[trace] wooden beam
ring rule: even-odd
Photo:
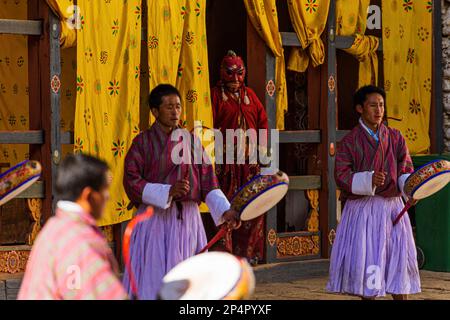
[[[336,40],[335,41],[336,45],[336,49],[347,49],[351,47],[355,39],[355,37],[349,36],[336,36]],[[382,51],[383,49],[382,39],[380,37],[379,40],[379,45],[377,51]]]
[[[61,144],[65,144],[67,145],[74,144],[74,132],[72,131],[64,131],[61,135]]]
[[[42,35],[42,21],[23,20],[5,19],[0,19],[0,34],[5,34],[28,35]]]
[[[321,134],[320,130],[304,130],[300,131],[280,131],[279,133],[280,143],[320,143],[321,141]]]
[[[30,130],[44,130],[44,144],[40,145],[30,145],[30,159],[37,160],[41,162],[43,168],[42,173],[42,181],[46,192],[42,204],[42,209],[41,226],[45,223],[52,214],[52,203],[53,199],[52,192],[52,148],[51,144],[52,138],[52,130],[51,132],[52,120],[50,74],[50,23],[49,18],[50,10],[45,1],[28,1],[28,20],[42,20],[42,35],[39,37],[28,37],[29,77],[29,108]]]
[[[321,188],[321,177],[319,176],[310,175],[308,176],[289,176],[289,190],[316,190]]]
[[[336,137],[336,139],[338,142],[341,141],[344,136],[348,134],[351,130],[337,130]]]
[[[444,150],[444,144],[443,101],[443,94],[442,90],[443,76],[442,47],[442,30],[441,1],[433,1],[433,41],[432,56],[433,54],[432,63],[433,69],[432,76],[432,93],[430,119],[430,128],[431,152],[434,153],[442,153]]]
[[[327,59],[323,69],[322,85],[323,91],[327,93],[323,97],[324,101],[321,101],[321,127],[325,129],[321,152],[321,157],[324,167],[322,178],[325,183],[322,186],[319,196],[319,203],[326,202],[326,212],[321,204],[321,212],[319,215],[319,222],[321,226],[322,236],[322,256],[329,259],[331,252],[331,246],[328,240],[328,236],[331,230],[335,230],[337,222],[336,217],[337,206],[336,199],[336,186],[334,176],[336,141],[337,115],[337,89],[336,44],[335,40],[336,36],[336,21],[335,10],[336,2],[332,0],[330,4],[329,14],[327,24],[326,40],[325,44],[328,59]]]
[[[47,189],[47,193],[50,193],[52,209],[51,214],[54,214],[56,209],[56,197],[52,196],[55,194],[55,185],[57,170],[62,157],[61,130],[60,131],[61,109],[61,90],[52,86],[47,93],[50,97],[50,104],[51,116],[49,125],[51,127],[45,129],[51,131],[51,139],[47,143],[51,144],[51,189]],[[60,20],[53,11],[46,9],[48,10],[49,24],[48,26],[50,39],[49,40],[49,53],[50,57],[49,62],[49,69],[50,73],[47,82],[52,83],[57,79],[59,82],[61,78],[61,58],[60,43],[61,25]]]
[[[0,131],[0,144],[44,144],[44,134],[43,130],[30,130],[28,131]]]
[[[282,42],[283,46],[299,47],[301,45],[296,33],[294,32],[280,32],[282,38]]]
[[[32,185],[27,189],[23,192],[14,198],[28,199],[35,198],[37,198],[41,199],[45,198],[45,187],[43,182],[42,181],[38,181]]]
[[[282,39],[283,46],[286,46],[297,47],[301,46],[300,42],[295,32],[280,32]],[[355,37],[349,36],[336,36],[335,39],[336,48],[339,49],[347,49],[351,47],[355,39]],[[377,51],[382,51],[382,39],[379,39],[380,43],[378,48]]]

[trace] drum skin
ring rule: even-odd
[[[27,160],[22,162],[0,175],[0,205],[2,205],[22,192],[27,188],[33,184],[40,177],[42,169],[40,163],[36,161]]]
[[[251,267],[245,259],[237,257],[225,252],[208,252],[191,257],[182,262],[175,267],[164,277],[162,286],[159,292],[159,298],[163,300],[238,300],[248,299],[254,291],[255,285],[255,280],[253,271]]]
[[[258,175],[243,186],[240,189],[234,196],[231,201],[231,208],[237,211],[241,214],[240,219],[244,221],[253,219],[268,211],[282,199],[287,192],[289,184],[289,178],[284,172],[278,171],[277,173],[270,175]]]
[[[419,200],[427,197],[437,192],[447,185],[450,181],[450,162],[445,160],[435,160],[419,168],[413,173],[408,178],[405,182],[404,192],[410,199]]]

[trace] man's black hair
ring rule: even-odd
[[[107,182],[107,177],[108,165],[103,161],[91,156],[82,154],[73,155],[71,154],[66,157],[61,163],[58,169],[55,186],[56,196],[58,200],[72,201],[75,202],[81,195],[84,188],[89,187],[96,191],[100,191],[102,187],[106,186]]]
[[[355,93],[353,97],[353,106],[355,109],[357,105],[359,105],[363,106],[365,101],[367,100],[368,95],[372,94],[373,93],[377,93],[381,95],[383,98],[385,102],[386,100],[386,94],[384,90],[382,88],[371,85],[367,85],[358,89]]]
[[[169,84],[161,84],[157,86],[150,92],[149,99],[149,106],[151,109],[154,108],[159,109],[159,107],[162,103],[162,100],[164,96],[173,95],[177,95],[181,100],[181,96],[178,90],[173,86]]]

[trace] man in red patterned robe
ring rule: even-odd
[[[265,109],[253,90],[245,86],[244,82],[246,71],[243,60],[231,50],[222,60],[220,72],[220,82],[211,90],[214,124],[214,128],[220,130],[226,143],[233,143],[226,140],[226,129],[242,129],[244,132],[249,129],[255,129],[258,134],[260,129],[268,129],[268,121]],[[214,249],[227,251],[239,256],[246,257],[253,265],[264,259],[265,217],[261,216],[255,219],[243,223],[240,228],[229,233]],[[246,155],[244,164],[236,164],[238,157],[235,147],[234,164],[225,164],[216,163],[216,173],[222,190],[230,201],[238,189],[260,172],[260,165],[249,160],[248,153],[249,143],[246,139]],[[208,233],[208,238],[212,237],[217,228],[211,227]],[[224,160],[226,157],[226,147],[224,146]]]

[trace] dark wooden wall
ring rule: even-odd
[[[228,50],[233,50],[247,62],[247,37],[246,33],[247,27],[247,16],[245,7],[242,0],[208,0],[206,10],[206,22],[208,45],[208,52],[210,79],[210,83],[213,87],[220,78],[219,70],[221,60]]]

